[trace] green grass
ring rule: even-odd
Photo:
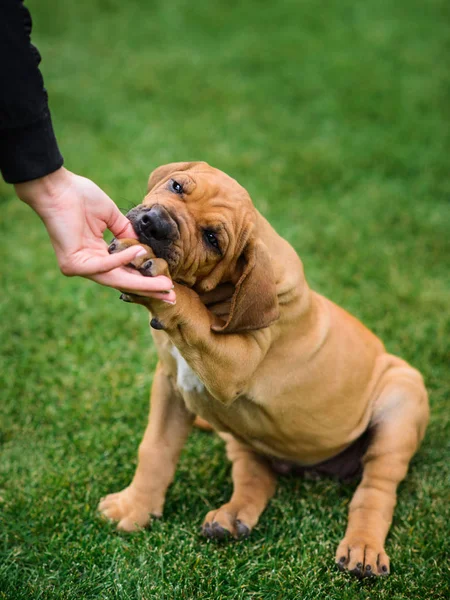
[[[99,497],[127,485],[133,473],[137,446],[145,426],[149,390],[156,358],[143,308],[119,303],[117,293],[81,279],[64,279],[59,273],[44,228],[32,211],[15,199],[10,187],[1,185],[1,256],[0,555],[0,598],[17,599],[336,599],[433,599],[449,597],[448,545],[450,516],[449,479],[450,199],[449,89],[450,11],[447,0],[364,0],[217,1],[209,2],[96,0],[70,3],[28,0],[59,141],[68,168],[95,180],[125,209],[141,200],[150,169],[172,160],[203,159],[236,177],[250,192],[256,205],[301,254],[311,285],[358,316],[384,340],[389,350],[404,357],[425,374],[433,408],[428,434],[399,493],[399,503],[387,545],[394,569],[389,579],[362,583],[334,570],[334,550],[344,532],[347,506],[355,486],[285,477],[249,541],[224,545],[203,541],[198,531],[205,512],[227,500],[231,490],[230,471],[219,439],[194,431],[182,456],[175,483],[169,491],[164,518],[147,531],[130,536],[119,535],[95,514]]]

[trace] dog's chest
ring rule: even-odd
[[[171,354],[175,360],[177,365],[177,374],[176,379],[178,387],[182,393],[190,393],[195,392],[199,394],[203,393],[206,390],[204,385],[185,360],[177,348],[174,345],[171,350]]]

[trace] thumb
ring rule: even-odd
[[[112,214],[109,218],[106,224],[108,229],[112,232],[115,237],[119,239],[124,237],[131,238],[137,238],[137,236],[130,221],[122,214],[118,208],[114,204],[114,209]]]

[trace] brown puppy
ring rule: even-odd
[[[153,382],[149,423],[140,447],[138,469],[129,487],[102,500],[100,510],[107,517],[118,521],[118,528],[129,531],[148,524],[152,515],[161,515],[167,489],[173,478],[178,458],[197,414],[208,421],[226,442],[228,458],[233,462],[234,493],[228,503],[206,515],[202,529],[207,537],[248,536],[275,490],[276,471],[303,470],[312,466],[318,471],[349,477],[362,465],[362,480],[350,504],[348,527],[335,555],[338,566],[360,576],[389,574],[389,560],[383,545],[393,516],[397,486],[407,473],[408,464],[425,433],[428,417],[428,399],[421,375],[406,362],[386,352],[381,341],[352,316],[308,287],[298,255],[255,209],[247,192],[233,179],[204,163],[177,163],[158,168],[150,177],[148,195],[128,215],[142,243],[149,245],[149,255],[133,265],[149,276],[169,271],[175,283],[176,305],[130,295],[123,298],[143,304],[150,310],[159,359]],[[137,241],[116,241],[111,251],[118,251]]]

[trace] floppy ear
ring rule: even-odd
[[[275,279],[268,250],[262,242],[250,240],[243,251],[242,257],[246,262],[243,272],[235,287],[235,291],[231,301],[231,306],[228,318],[224,325],[213,325],[212,329],[217,332],[224,333],[234,333],[260,329],[268,326],[279,318],[279,310]]]
[[[185,171],[196,165],[201,163],[198,161],[196,162],[176,162],[163,165],[157,168],[150,174],[148,182],[147,190],[148,192],[172,173],[179,171]]]

